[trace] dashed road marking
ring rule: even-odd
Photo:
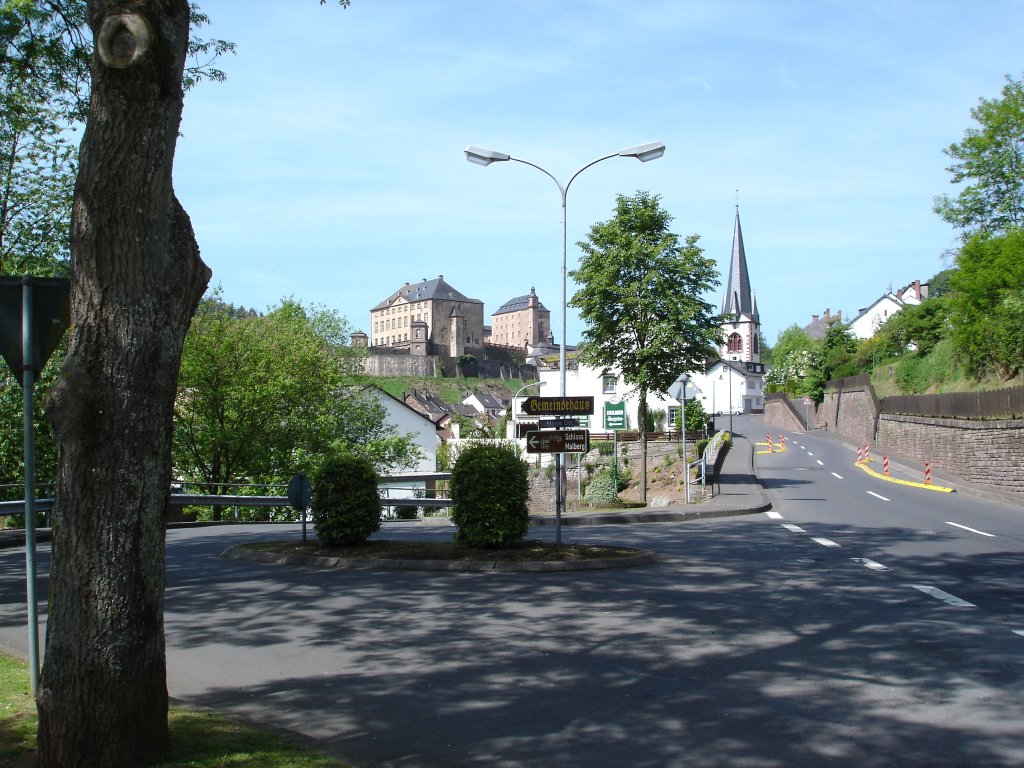
[[[911,587],[955,607],[976,607],[975,604],[969,602],[929,585],[920,585],[912,584]]]
[[[820,537],[812,537],[812,540],[821,545],[827,547],[840,547],[841,545],[829,539]]]
[[[995,537],[995,535],[963,525],[954,522],[946,521],[946,524],[960,528],[964,530],[984,536],[989,537]]]
[[[872,491],[867,491],[868,494],[873,496],[879,499],[887,502],[891,500],[890,499],[874,492]]]
[[[867,558],[852,558],[853,561],[861,564],[870,569],[878,571],[884,571],[889,570],[887,567],[877,562]]]
[[[798,533],[802,533],[807,532],[799,526],[792,524],[784,524],[781,526],[792,532]]]
[[[823,466],[823,461],[819,460],[816,460],[816,463],[821,466]]]
[[[838,473],[832,472],[831,474],[838,479],[842,480],[843,478],[844,480],[843,476],[839,475]]]
[[[775,511],[768,511],[765,513],[769,518],[778,520],[782,519],[782,515]]]

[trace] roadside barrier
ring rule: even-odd
[[[774,450],[774,446],[772,440],[771,434],[767,434],[766,437],[767,444],[770,452]]]
[[[883,475],[887,477],[889,476],[889,463],[888,456],[883,456]]]
[[[858,447],[857,452],[857,464],[863,463],[864,458],[864,451],[863,447]]]
[[[932,485],[932,475],[931,466],[930,462],[924,462],[924,485]]]

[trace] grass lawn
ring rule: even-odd
[[[346,768],[344,764],[332,758],[311,752],[289,741],[279,734],[260,730],[217,714],[172,708],[169,717],[171,748],[170,761],[159,764],[159,768],[320,768]],[[29,692],[29,679],[27,663],[0,653],[0,768],[33,768],[35,762],[36,709]]]

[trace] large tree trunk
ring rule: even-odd
[[[182,107],[182,72],[189,30],[188,0],[153,0],[131,3],[120,17],[107,0],[88,0],[88,22],[96,40],[90,113],[81,147],[72,226],[71,329],[68,354],[50,409],[60,453],[53,524],[53,551],[45,657],[39,695],[38,766],[137,766],[157,761],[167,750],[167,701],[163,615],[165,523],[169,500],[173,406],[182,345],[190,318],[211,274],[200,258],[190,223],[172,191],[172,164]]]

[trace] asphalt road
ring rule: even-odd
[[[237,541],[298,537],[296,526],[174,530],[168,535],[167,637],[170,693],[176,698],[306,734],[358,766],[638,767],[725,766],[1019,766],[1024,764],[1024,613],[1020,591],[1024,510],[960,494],[944,494],[878,481],[854,466],[855,453],[833,439],[812,435],[787,438],[787,451],[756,456],[756,464],[774,504],[770,513],[695,522],[565,529],[565,540],[628,544],[659,551],[662,563],[630,570],[531,574],[326,570],[225,560],[218,553]],[[22,651],[25,643],[22,551],[0,551],[0,645]],[[450,529],[400,524],[386,529],[391,536],[450,537]],[[744,416],[735,427],[756,436],[761,424]],[[538,527],[530,537],[551,538],[554,530]]]

